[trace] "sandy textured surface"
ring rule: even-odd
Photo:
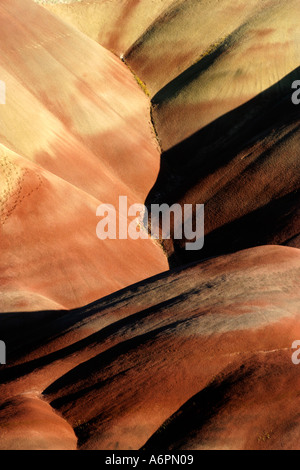
[[[292,344],[300,334],[298,281],[300,266],[300,258],[298,249],[272,246],[257,248],[172,271],[135,285],[85,308],[63,314],[54,311],[50,320],[34,330],[30,338],[17,341],[8,325],[5,334],[11,353],[10,366],[3,370],[1,376],[1,397],[4,402],[10,397],[34,390],[50,403],[75,430],[80,448],[91,449],[137,449],[143,447],[157,430],[163,436],[162,446],[168,448],[274,448],[299,448],[299,418],[295,411],[299,406],[299,369],[291,363]],[[189,413],[200,413],[203,406],[207,412],[198,420],[189,420]],[[158,447],[155,435],[146,446]],[[292,440],[285,434],[285,428],[293,429]],[[164,429],[171,429],[167,436]],[[183,428],[180,420],[186,420]],[[264,438],[268,432],[272,438]]]
[[[33,393],[26,393],[22,395],[14,397],[6,401],[1,403],[0,412],[0,434],[1,438],[0,445],[0,450],[76,450],[77,439],[71,426],[42,399]]]
[[[161,250],[149,240],[116,240],[100,241],[96,235],[96,226],[100,219],[96,217],[96,209],[101,203],[112,204],[118,209],[120,195],[128,196],[128,204],[143,202],[157,175],[159,164],[159,152],[149,121],[149,102],[124,64],[112,54],[52,16],[46,10],[30,1],[9,0],[0,4],[0,36],[2,47],[0,66],[1,79],[6,82],[7,94],[6,105],[1,105],[0,156],[1,264],[0,308],[1,312],[77,307],[139,280],[167,269],[168,265]]]
[[[53,13],[74,26],[91,38],[118,55],[123,54],[144,32],[175,0],[76,0],[71,0],[58,4],[54,1],[50,0],[35,0],[39,3]]]
[[[172,263],[177,264],[199,258],[204,258],[263,244],[281,244],[300,247],[300,215],[299,211],[300,163],[299,153],[300,125],[298,108],[291,103],[291,83],[299,77],[299,67],[278,83],[259,94],[253,99],[216,120],[176,146],[162,153],[160,174],[147,199],[148,205],[162,202],[186,204],[205,204],[205,247],[200,251],[189,252],[185,250],[186,240],[165,240],[163,243]],[[158,233],[158,221],[154,218],[152,222]],[[175,224],[182,224],[181,220]]]
[[[247,11],[254,4],[252,11],[239,17],[240,9],[233,17],[224,33],[220,35],[213,7],[207,9],[207,14],[203,17],[203,22],[214,32],[215,37],[210,44],[204,45],[201,53],[201,37],[207,37],[199,26],[198,41],[200,57],[187,62],[184,69],[177,74],[169,73],[164,60],[159,59],[158,64],[164,64],[161,74],[164,80],[169,82],[163,88],[160,82],[155,90],[156,94],[153,98],[153,117],[164,151],[190,136],[216,119],[237,108],[281,80],[299,66],[300,43],[297,19],[300,13],[300,3],[296,0],[292,0],[288,3],[283,0],[273,0],[264,2],[233,2],[236,7],[242,3]],[[128,56],[127,60],[140,78],[150,87],[151,82]],[[182,63],[180,57],[187,49],[189,53],[189,40],[179,48],[168,46],[171,51],[178,51],[178,63]],[[157,77],[160,73],[155,73],[155,61],[150,59],[152,73]],[[226,6],[221,14],[223,18],[227,18]],[[186,35],[189,29],[185,24],[182,28]],[[155,51],[161,51],[160,47],[155,47]],[[186,1],[181,8],[186,9]],[[202,2],[193,2],[198,4],[198,9]],[[168,27],[174,23],[168,21]],[[189,12],[189,19],[194,17]],[[200,12],[198,18],[202,17]]]
[[[126,190],[130,199],[139,202],[145,198],[157,173],[159,166],[159,152],[149,122],[149,101],[137,84],[129,70],[117,57],[71,27],[67,25],[30,0],[8,0],[0,5],[0,37],[2,48],[0,67],[1,80],[5,81],[7,90],[6,105],[0,108],[1,123],[0,142],[25,157],[99,199],[108,203],[115,202],[116,197]]]
[[[299,109],[291,102],[291,84],[299,78],[299,0],[236,0],[132,0],[47,2],[46,8],[30,0],[7,0],[0,2],[0,79],[6,83],[6,104],[0,106],[0,340],[6,344],[7,365],[0,365],[0,449],[95,449],[112,450],[271,449],[300,450],[300,368],[292,363],[292,344],[300,338]],[[119,196],[128,196],[128,203],[205,204],[205,243],[202,251],[185,251],[186,239],[161,241],[165,251],[151,240],[98,240],[96,210],[100,203],[118,205]],[[159,233],[160,223],[152,217],[151,222]]]

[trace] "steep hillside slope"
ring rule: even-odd
[[[149,89],[153,95],[187,69],[207,56],[216,49],[228,37],[232,34],[237,34],[238,29],[263,7],[271,2],[261,2],[257,0],[240,0],[233,2],[229,0],[218,1],[214,0],[177,0],[166,9],[125,53],[126,59],[139,76],[146,82]]]
[[[176,0],[112,0],[108,1],[102,0],[71,0],[63,1],[59,3],[54,0],[34,0],[43,6],[53,13],[74,26],[97,42],[118,55],[123,53],[138,39],[155,19],[171,4]]]
[[[150,240],[118,240],[100,241],[96,235],[97,218],[96,209],[100,203],[113,204],[118,209],[120,195],[127,196],[129,204],[143,202],[157,175],[159,164],[159,152],[149,121],[149,102],[124,64],[111,53],[54,17],[44,9],[29,0],[8,0],[0,4],[0,38],[1,42],[0,77],[6,84],[6,104],[0,106],[0,148],[1,214],[0,311],[38,310],[62,307],[70,308],[89,302],[139,280],[167,269],[167,263],[161,250]]]
[[[156,94],[153,98],[153,119],[164,151],[185,139],[211,122],[245,103],[278,82],[299,66],[300,42],[297,19],[300,13],[300,3],[294,0],[288,3],[282,0],[271,0],[264,2],[238,2],[243,4],[242,12],[248,13],[241,16],[239,8],[233,16],[226,8],[226,2],[221,2],[223,9],[219,14],[224,19],[230,17],[227,28],[224,33],[221,32],[212,2],[203,16],[201,11],[196,16],[201,23],[196,36],[198,40],[196,50],[199,55],[182,62],[180,56],[186,52],[190,54],[189,40],[179,47],[169,44],[170,56],[177,53],[177,59],[180,65],[179,71],[167,67],[168,61],[160,57],[153,57],[150,51],[147,63],[154,77],[154,86]],[[125,57],[130,65],[151,91],[152,81],[134,59],[139,50],[138,48]],[[182,30],[196,41],[185,23],[180,30],[170,19],[166,25],[175,29],[180,38]],[[160,54],[162,50],[157,43],[151,50],[156,51]],[[202,46],[202,38],[210,38],[212,41]],[[211,30],[210,36],[205,34],[206,28]],[[191,12],[187,11],[188,18],[194,18]],[[162,71],[155,70],[156,62]],[[203,2],[196,2],[199,9]],[[188,8],[185,1],[182,10]],[[145,51],[141,57],[148,56]],[[145,59],[141,59],[141,63],[145,64]],[[161,75],[161,82],[156,82]],[[248,11],[253,4],[252,12]],[[206,26],[202,27],[202,21]]]
[[[160,450],[263,449],[300,450],[300,368],[292,362],[293,344],[300,339],[300,221],[299,202],[300,174],[300,108],[291,103],[292,82],[299,79],[299,0],[119,0],[69,0],[43,7],[32,0],[7,0],[0,2],[0,80],[6,84],[6,104],[0,106],[0,340],[6,348],[7,364],[0,365],[0,449]],[[145,239],[98,240],[96,208],[102,203],[115,205],[119,226],[118,196],[127,196],[129,203],[154,203],[205,204],[205,242],[202,251],[186,251],[186,240],[159,240],[165,252],[146,235]],[[162,222],[150,216],[151,227],[159,234]],[[173,229],[183,222],[174,217]],[[152,96],[152,107],[142,88]],[[161,156],[155,132],[163,149]]]
[[[205,204],[205,248],[200,252],[189,253],[184,250],[186,240],[161,241],[172,265],[263,244],[286,244],[299,247],[299,232],[300,228],[298,191],[300,186],[298,108],[291,104],[291,85],[299,76],[300,41],[297,21],[300,5],[297,0],[288,3],[282,0],[251,1],[179,0],[168,4],[124,54],[124,59],[152,95],[152,120],[163,151],[159,178],[147,198],[148,207],[154,203]],[[126,30],[127,19],[135,16],[133,4],[147,11],[146,4],[126,2],[128,15],[120,16],[119,31]],[[84,2],[76,2],[71,5],[59,5],[62,9],[72,7],[85,10]],[[158,230],[159,221],[151,219],[151,224]],[[122,7],[114,9],[121,15]]]
[[[111,53],[56,18],[30,0],[9,0],[0,5],[0,40],[3,45],[0,66],[1,79],[7,84],[7,104],[0,107],[1,126],[0,141],[13,150],[100,199],[108,198],[110,192],[127,191],[130,199],[143,200],[151,186],[151,181],[157,174],[159,153],[149,125],[149,103],[125,65]]]
[[[167,240],[161,241],[169,255],[171,263],[179,263],[264,244],[285,244],[299,247],[300,222],[299,203],[300,173],[299,142],[300,134],[299,109],[291,102],[291,83],[299,77],[299,67],[282,80],[245,104],[226,114],[168,151],[162,153],[160,174],[155,185],[147,198],[147,203],[150,207],[152,203],[180,203],[182,207],[186,204],[205,204],[205,245],[201,251],[189,252],[185,250],[186,240]],[[159,220],[152,218],[151,222],[158,234]]]
[[[30,389],[41,395],[75,428],[80,449],[137,449],[143,446],[159,428],[162,438],[160,450],[168,447],[193,448],[299,448],[299,420],[296,411],[299,406],[299,372],[292,362],[292,344],[300,334],[300,304],[298,284],[300,265],[299,249],[269,246],[252,249],[175,270],[134,285],[85,308],[69,312],[52,312],[52,319],[32,331],[32,336],[17,340],[8,326],[4,336],[11,352],[10,365],[1,371],[1,400],[7,402],[11,396],[20,396]],[[177,415],[165,423],[182,406],[181,421],[177,426]],[[192,411],[202,419],[188,420]],[[146,445],[157,448],[155,437]],[[284,433],[284,429],[293,429],[293,435]],[[163,429],[171,429],[167,436]],[[204,406],[207,414],[200,413]],[[270,432],[271,439],[264,438]],[[22,329],[26,333],[26,322]]]
[[[48,404],[33,393],[29,393],[22,396],[12,398],[1,404],[0,415],[0,433],[1,437],[0,446],[0,450],[76,450],[77,443],[77,439],[71,426],[62,418]]]
[[[112,292],[143,278],[149,273],[154,274],[168,266],[161,251],[151,240],[99,240],[96,235],[96,209],[101,202],[62,179],[31,163],[26,159],[0,146],[0,161],[4,187],[1,187],[1,234],[1,260],[0,264],[1,282],[1,289],[0,312],[24,311],[75,307]]]

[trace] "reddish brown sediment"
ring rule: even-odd
[[[299,111],[291,101],[292,83],[299,78],[298,0],[234,1],[199,0],[86,0],[42,7],[30,0],[7,0],[0,5],[0,79],[6,83],[6,104],[0,107],[0,327],[1,353],[5,345],[7,363],[0,366],[0,449],[160,450],[262,449],[300,450],[299,390],[300,382],[299,367],[292,360],[294,342],[300,339]],[[118,211],[119,196],[127,196],[129,203],[205,204],[205,237],[203,250],[186,251],[186,240],[160,240],[165,252],[151,240],[98,240],[96,209],[102,203],[113,204]],[[149,220],[159,233],[159,220]],[[161,156],[155,133],[163,149]]]
[[[163,253],[151,240],[116,240],[100,241],[96,235],[96,226],[100,219],[96,217],[96,209],[101,203],[114,205],[118,212],[119,196],[127,196],[129,204],[142,203],[155,180],[159,167],[159,150],[149,122],[149,102],[125,65],[111,53],[65,24],[31,1],[10,0],[0,5],[0,36],[2,47],[0,70],[1,79],[6,83],[6,104],[0,107],[1,126],[0,135],[1,183],[1,291],[0,312],[76,307],[90,302],[144,278],[166,270],[168,266]]]
[[[7,105],[1,107],[1,122],[0,141],[13,150],[101,200],[109,197],[109,193],[121,193],[127,190],[129,198],[135,202],[143,202],[159,169],[159,151],[149,123],[149,102],[125,65],[111,53],[64,23],[31,1],[9,0],[0,6],[0,38],[2,45],[0,68],[1,79],[6,83],[7,95]]]
[[[205,204],[205,239],[204,248],[200,251],[189,252],[185,250],[186,240],[161,240],[173,266],[178,264],[264,244],[278,244],[299,247],[300,220],[299,207],[300,170],[299,147],[299,110],[291,101],[291,85],[299,76],[299,66],[277,83],[244,104],[225,114],[162,154],[160,171],[157,181],[146,199],[148,208],[153,203],[179,203],[184,210],[184,204]],[[158,230],[158,220],[151,218],[151,224]],[[192,106],[191,115],[196,115],[197,111]]]
[[[0,444],[0,450],[76,450],[77,443],[77,439],[71,426],[41,398],[34,393],[26,393],[22,395],[14,397],[1,404],[0,415],[0,433],[1,437]]]
[[[125,240],[98,240],[96,233],[96,227],[99,220],[96,216],[96,210],[102,201],[98,200],[71,184],[1,146],[1,167],[6,178],[4,192],[6,196],[1,203],[1,292],[0,311],[4,312],[42,310],[57,308],[72,308],[88,303],[145,277],[145,273],[155,274],[167,267],[163,252],[149,239],[133,240],[129,238]]]
[[[216,400],[220,413],[215,413],[208,438],[206,427],[199,429],[199,438],[191,441],[188,432],[181,448],[197,447],[202,448],[220,447],[245,448],[299,448],[299,440],[281,439],[279,432],[274,440],[255,440],[269,430],[268,423],[274,424],[274,416],[282,404],[282,397],[288,396],[280,422],[281,429],[293,422],[295,436],[299,435],[299,423],[292,416],[298,404],[297,386],[291,390],[290,384],[293,379],[297,385],[298,369],[292,363],[292,344],[300,333],[298,282],[300,266],[299,249],[271,246],[256,248],[178,269],[130,287],[89,307],[72,312],[48,322],[47,327],[37,329],[27,344],[15,344],[14,362],[2,374],[1,396],[3,400],[31,389],[44,394],[45,398],[74,427],[79,439],[79,447],[89,449],[137,449],[143,446],[162,425],[168,419],[193,396],[215,386],[220,388],[228,375],[232,374],[234,379],[222,403],[222,393],[211,396],[211,400]],[[228,434],[217,432],[219,420],[222,424],[230,405],[235,411],[228,423]],[[249,417],[238,440],[239,416]],[[243,406],[239,397],[247,385],[249,379],[251,383]],[[276,395],[264,405],[276,380]],[[7,338],[13,344],[12,332],[7,330]],[[261,414],[257,421],[250,418],[257,415],[259,409]],[[249,411],[252,401],[256,405]],[[252,372],[248,380],[248,368]],[[245,439],[252,433],[253,439]],[[273,367],[274,375],[269,370]]]
[[[145,447],[148,451],[161,449],[184,450],[274,450],[294,449],[299,450],[300,428],[300,423],[298,411],[299,405],[298,391],[300,386],[300,377],[297,369],[290,359],[290,350],[285,348],[271,351],[262,351],[254,354],[245,362],[238,360],[215,378],[210,384],[181,407],[149,441]]]

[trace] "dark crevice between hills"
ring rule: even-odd
[[[228,374],[222,373],[210,384],[191,398],[179,409],[150,437],[141,450],[146,451],[155,451],[171,449],[174,450],[183,448],[195,438],[199,442],[197,435],[206,424],[224,408],[228,402],[232,401],[232,393],[241,383],[250,379],[255,373],[255,368],[249,364],[248,367],[242,365],[232,372]]]
[[[1,338],[6,344],[9,350],[9,363],[19,359],[24,355],[24,351],[28,354],[49,341],[61,336],[61,334],[87,318],[91,319],[95,315],[104,315],[110,310],[121,303],[125,305],[138,295],[143,288],[147,286],[148,293],[156,289],[158,283],[170,278],[170,274],[173,275],[191,267],[198,262],[194,262],[188,266],[174,268],[172,272],[168,271],[151,277],[131,285],[82,307],[69,310],[62,310],[27,312],[15,312],[1,313],[0,318],[0,322]]]
[[[208,69],[224,55],[227,53],[236,41],[237,32],[243,28],[241,27],[235,31],[224,39],[223,39],[221,43],[214,46],[210,46],[211,50],[204,52],[204,56],[171,81],[154,95],[151,101],[153,107],[159,106],[163,102],[175,97],[180,93],[182,89],[186,87]]]
[[[199,255],[204,258],[211,256],[212,247],[214,247],[214,255],[218,256],[232,253],[256,246],[261,246],[271,244],[287,245],[289,241],[295,240],[295,235],[289,237],[289,233],[300,233],[300,191],[295,191],[271,202],[265,206],[221,227],[206,235],[205,244]],[[183,246],[177,246],[174,242],[175,249],[169,259],[170,266],[181,264],[195,259],[195,252],[186,252]],[[272,236],[276,232],[276,239]],[[285,228],[291,225],[291,228]]]
[[[112,379],[109,378],[100,382],[96,376],[95,381],[90,385],[83,385],[91,382],[91,375],[96,371],[100,371],[104,374],[105,370],[109,370],[111,364],[117,361],[121,361],[122,356],[129,354],[134,350],[138,350],[141,346],[146,347],[147,343],[153,343],[160,334],[175,329],[181,324],[185,324],[186,320],[178,320],[174,322],[139,335],[119,343],[105,351],[82,363],[75,367],[51,384],[48,388],[44,390],[43,395],[52,398],[51,405],[53,407],[59,409],[67,403],[83,396],[90,391],[100,389],[108,382],[115,379],[115,374]],[[123,361],[124,367],[118,372],[118,376],[124,373],[137,366],[133,359],[131,367],[127,367],[130,361]],[[72,388],[79,380],[83,381],[81,388],[75,392],[69,393],[68,389],[69,385]],[[58,398],[54,398],[56,394],[60,394]],[[65,388],[64,394],[61,390]]]
[[[207,195],[203,189],[207,178],[221,171],[221,176],[216,177],[216,185],[226,172],[233,170],[235,165],[243,163],[235,161],[240,154],[245,158],[251,158],[255,146],[259,146],[264,139],[276,138],[269,147],[261,146],[261,156],[258,161],[265,159],[268,151],[299,132],[300,117],[299,108],[292,103],[292,83],[300,77],[300,66],[284,78],[246,103],[219,118],[161,155],[160,173],[145,202],[150,214],[152,204],[162,204],[187,203],[186,199],[193,191],[194,199],[192,203],[207,204]],[[286,244],[288,239],[296,239],[299,234],[299,197],[300,177],[295,176],[299,181],[290,188],[287,180],[286,191],[264,204],[263,207],[250,209],[248,214],[222,225],[219,229],[211,231],[205,238],[205,248],[199,251],[189,252],[184,249],[184,243],[171,240],[159,240],[168,255],[170,268],[196,260],[207,258],[263,244]],[[210,222],[214,214],[205,213],[206,221]],[[289,217],[294,217],[294,229],[292,229]],[[265,175],[266,184],[276,184],[268,181],[268,174]],[[284,235],[284,224],[288,225],[287,234]],[[149,217],[149,227],[151,227],[151,217]],[[278,191],[274,185],[274,194]],[[277,237],[277,230],[282,233]],[[281,162],[277,162],[278,168]]]
[[[161,302],[150,307],[128,316],[121,320],[115,322],[84,338],[58,350],[33,360],[10,367],[5,367],[0,376],[0,384],[16,379],[31,373],[56,361],[64,359],[83,350],[83,349],[104,343],[107,339],[112,337],[117,334],[120,330],[130,326],[138,325],[141,320],[154,314],[155,315],[159,309],[169,308],[185,298],[185,293]],[[155,333],[158,329],[155,327],[149,329],[148,334]],[[160,329],[163,331],[173,326],[169,323]],[[108,345],[99,355],[106,353],[111,347]],[[132,339],[137,338],[141,335],[137,332]],[[128,342],[120,339],[119,344]],[[39,343],[34,349],[43,345]],[[62,327],[60,334],[65,331]],[[25,352],[28,353],[27,347]],[[180,322],[178,321],[176,325]]]

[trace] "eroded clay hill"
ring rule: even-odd
[[[0,106],[0,182],[1,212],[0,239],[1,261],[0,311],[4,312],[77,307],[168,268],[164,255],[150,240],[116,240],[100,241],[96,235],[97,218],[96,210],[100,203],[113,204],[118,211],[119,195],[128,196],[128,204],[143,202],[157,175],[159,167],[159,152],[149,121],[149,102],[126,66],[110,52],[67,25],[30,0],[8,0],[0,4],[0,36],[1,44],[0,77],[6,84],[6,104]]]
[[[41,426],[42,436],[31,440],[31,448],[53,446],[57,437],[62,436],[59,446],[73,448],[74,444],[69,426],[75,429],[80,449],[138,449],[145,446],[149,449],[299,449],[300,436],[299,407],[299,370],[292,362],[292,343],[300,336],[299,295],[300,254],[296,248],[268,246],[248,250],[175,270],[134,285],[84,308],[68,312],[54,312],[42,326],[31,329],[31,336],[26,338],[26,321],[23,327],[24,336],[21,340],[15,338],[13,328],[7,324],[4,335],[11,352],[9,365],[1,371],[1,414],[10,408],[20,416],[18,427],[23,430],[22,420],[26,421],[34,405],[35,427]],[[6,416],[7,431],[1,440],[2,447],[9,448],[16,437],[13,412]],[[45,413],[53,423],[57,419],[56,434],[51,426],[48,431],[52,438],[43,442]],[[14,442],[26,447],[22,433]],[[50,413],[47,403],[58,413],[57,417]]]
[[[299,2],[275,1],[262,2],[202,2],[186,1],[172,8],[154,24],[126,54],[126,59],[152,92],[152,115],[163,150],[159,177],[147,200],[149,206],[153,203],[205,204],[205,248],[200,252],[187,252],[184,248],[186,241],[162,241],[172,264],[179,264],[199,258],[204,258],[263,244],[281,244],[299,247],[300,220],[299,209],[300,165],[299,150],[299,109],[291,103],[292,83],[299,78],[299,55],[300,41],[295,13],[299,14]],[[158,221],[152,219],[151,224],[157,227]],[[171,52],[167,60],[167,47]],[[146,64],[145,57],[150,57]]]
[[[214,1],[210,0],[184,0],[171,5],[167,11],[157,19],[138,41],[125,54],[125,58],[140,79],[144,81],[153,98],[153,117],[163,150],[169,149],[219,117],[245,103],[282,79],[299,65],[300,42],[297,19],[300,12],[299,2],[292,0],[288,4],[283,0],[268,0],[263,2],[256,0],[231,2],[231,0]]]
[[[107,1],[99,0],[69,0],[59,3],[54,0],[34,0],[48,10],[74,26],[88,36],[116,54],[120,56],[140,38],[155,19],[161,15],[176,0],[111,0]]]
[[[7,84],[6,105],[0,105],[0,337],[7,345],[7,364],[0,367],[0,449],[188,449],[300,449],[299,393],[300,383],[299,366],[292,364],[292,343],[300,338],[299,165],[299,110],[291,101],[291,83],[299,77],[298,1],[165,0],[81,1],[43,7],[29,0],[8,0],[0,3],[0,79]],[[163,242],[170,264],[184,265],[168,271],[165,255],[151,240],[99,240],[96,236],[96,208],[101,202],[117,205],[119,195],[127,195],[128,202],[205,204],[205,244],[203,250],[191,253],[184,249],[186,240]],[[150,102],[136,82],[144,81],[152,99],[152,118],[163,149],[161,157],[150,120]],[[123,54],[136,77],[116,55]],[[208,257],[206,261],[185,262]]]
[[[299,146],[300,130],[299,109],[291,102],[291,85],[299,76],[299,67],[283,79],[245,104],[226,114],[171,149],[162,153],[160,174],[147,199],[147,204],[167,202],[170,204],[179,203],[183,209],[184,204],[205,204],[205,247],[200,251],[189,252],[185,250],[186,240],[166,240],[162,241],[172,263],[177,264],[199,258],[204,258],[263,244],[279,244],[300,247],[300,218],[299,207],[300,167]],[[152,224],[158,233],[158,220],[152,218]],[[175,223],[182,224],[182,219]]]
[[[133,33],[128,39],[126,52],[125,46],[117,48],[102,32],[97,40],[115,52],[123,54],[126,62],[146,88],[152,98],[152,119],[162,150],[160,174],[146,201],[149,206],[153,203],[205,204],[205,248],[200,252],[189,253],[184,250],[186,240],[161,241],[172,265],[264,244],[281,244],[299,247],[300,218],[299,213],[299,110],[291,102],[291,85],[299,76],[300,40],[298,26],[300,7],[298,0],[287,2],[283,0],[249,1],[180,0],[164,3],[164,10],[159,2],[122,1],[120,7],[114,9],[119,18],[119,39],[125,37],[128,25],[134,22],[139,11],[144,10],[144,19],[151,12],[151,25],[145,21],[130,29]],[[96,21],[104,21],[106,9],[113,9],[114,2],[98,2],[91,4],[80,1],[69,4],[45,5],[66,19],[80,18],[83,24],[89,24],[90,8],[97,9]],[[109,15],[108,28],[114,24],[115,15]],[[151,224],[157,227],[159,221],[151,219]],[[149,10],[153,2],[157,7]]]

